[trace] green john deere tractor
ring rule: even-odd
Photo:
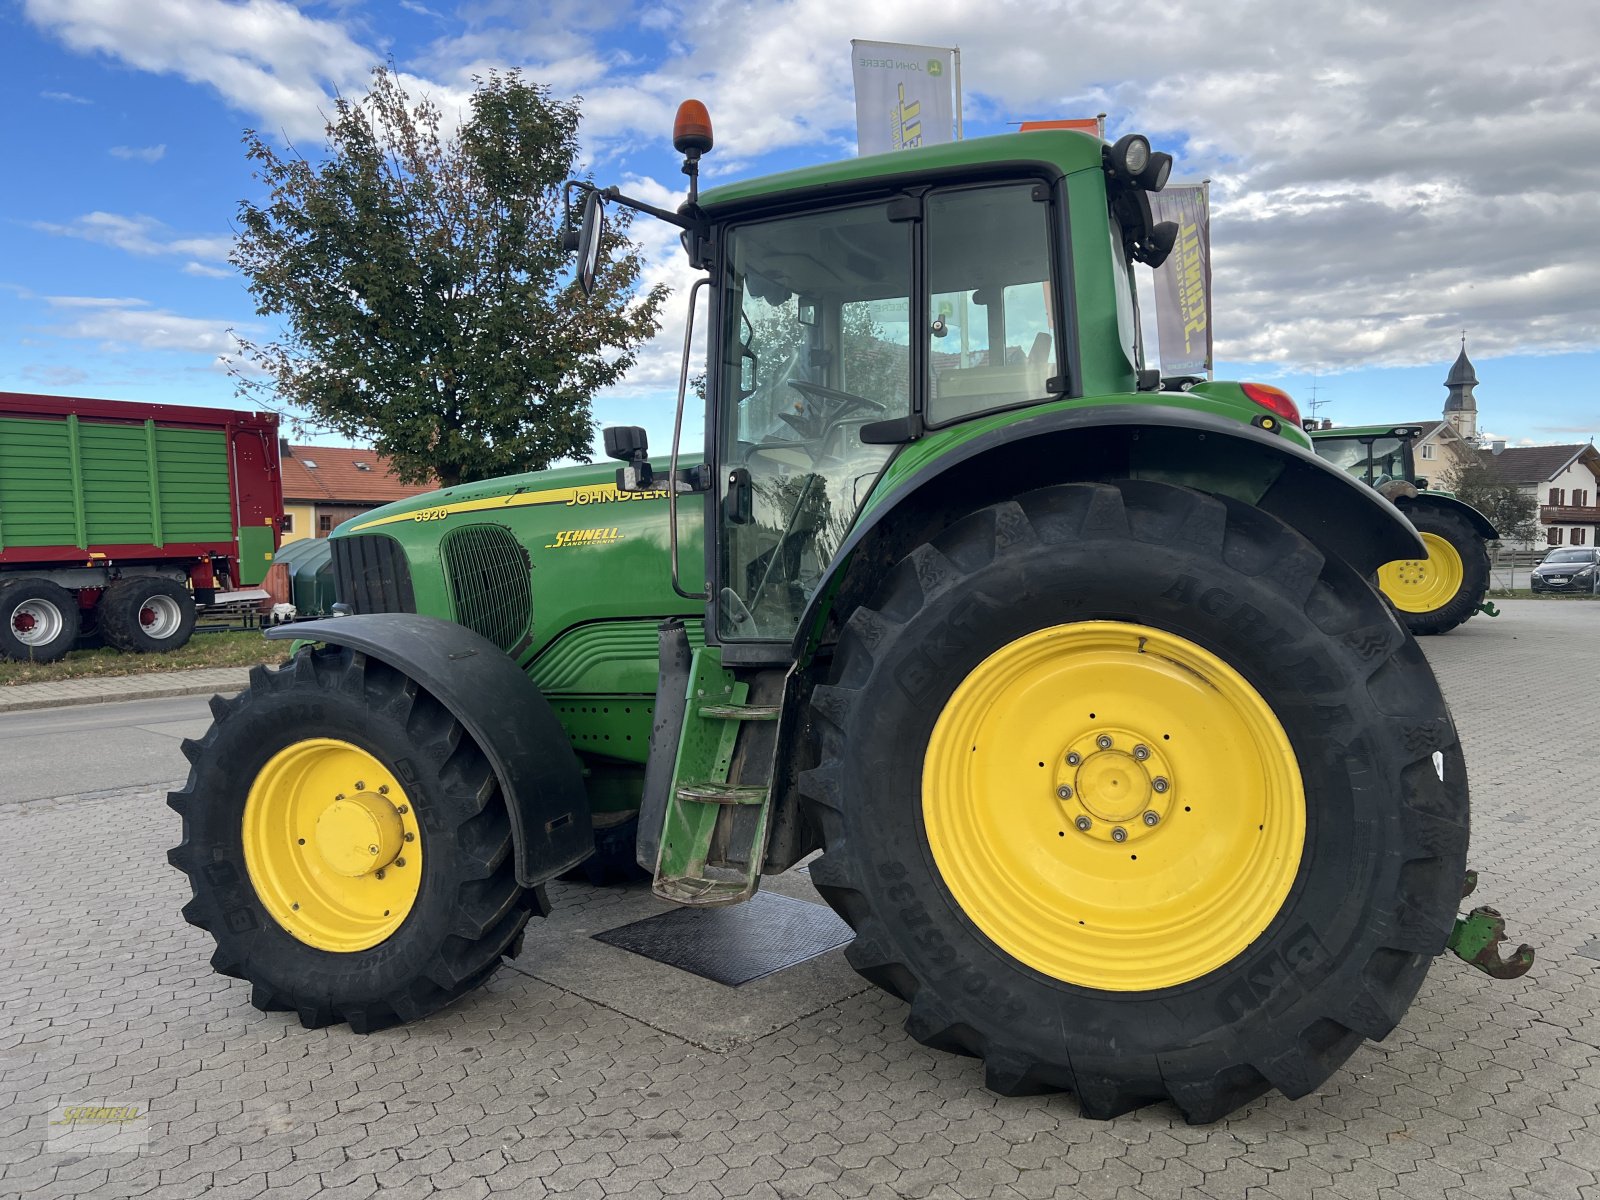
[[[1135,135],[1111,145],[1072,131],[980,139],[795,171],[695,194],[694,172],[711,130],[691,101],[675,133],[692,189],[678,212],[572,184],[577,303],[593,272],[608,205],[625,205],[681,227],[709,324],[705,438],[680,446],[687,342],[671,453],[651,459],[642,429],[606,430],[613,467],[581,466],[450,488],[370,512],[339,527],[332,542],[343,617],[270,632],[315,641],[216,712],[174,805],[185,831],[171,858],[194,888],[184,916],[215,938],[214,968],[251,982],[256,1006],[364,1031],[427,1015],[482,982],[547,909],[545,883],[584,864],[639,863],[663,900],[705,906],[750,898],[761,878],[807,860],[817,889],[857,933],[848,958],[866,978],[910,1002],[907,1030],[924,1043],[982,1057],[989,1087],[1006,1094],[1070,1088],[1095,1118],[1169,1098],[1193,1121],[1215,1119],[1273,1087],[1299,1097],[1400,1019],[1453,930],[1468,845],[1468,786],[1460,741],[1428,664],[1366,577],[1423,546],[1390,501],[1314,456],[1290,398],[1270,387],[1214,381],[1170,391],[1143,365],[1132,270],[1163,259],[1176,231],[1149,216],[1172,161]],[[1494,963],[1501,930],[1478,923],[1472,952]]]
[[[1489,543],[1499,535],[1487,517],[1449,492],[1429,489],[1427,479],[1416,476],[1413,445],[1423,430],[1414,426],[1368,426],[1311,430],[1315,452],[1390,499],[1420,533],[1427,556],[1388,561],[1377,570],[1377,583],[1409,630],[1417,636],[1449,632],[1480,611],[1495,612],[1484,604],[1490,581]]]

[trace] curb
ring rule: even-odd
[[[233,695],[247,687],[247,680],[241,680],[235,684],[198,683],[175,680],[172,684],[164,686],[152,683],[130,688],[124,691],[87,695],[61,696],[24,696],[13,699],[6,697],[0,688],[0,713],[111,703],[149,699],[212,694]],[[18,690],[32,686],[50,685],[17,685]]]

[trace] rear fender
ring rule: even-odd
[[[508,806],[519,883],[528,888],[544,883],[588,858],[594,849],[590,811],[580,766],[561,724],[537,686],[495,645],[463,625],[409,612],[356,615],[275,627],[266,632],[267,639],[313,641],[357,650],[404,673],[443,704],[471,735],[492,764]]]
[[[1365,577],[1390,560],[1426,556],[1420,537],[1398,509],[1375,491],[1278,433],[1178,405],[1125,404],[1051,410],[986,431],[959,443],[894,481],[845,539],[801,621],[794,652],[804,656],[826,639],[829,614],[844,614],[871,592],[875,579],[916,544],[966,512],[1040,487],[1069,482],[1104,482],[1132,478],[1160,481],[1242,500],[1286,522],[1326,554],[1343,558]]]
[[[1454,513],[1469,523],[1480,537],[1490,541],[1497,540],[1499,535],[1495,527],[1481,511],[1452,495],[1422,490],[1416,497],[1401,499],[1396,505],[1402,513],[1426,506]]]

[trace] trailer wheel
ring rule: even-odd
[[[252,983],[252,1004],[265,1011],[294,1011],[308,1029],[346,1020],[359,1033],[430,1014],[475,987],[520,947],[521,930],[544,895],[516,882],[509,815],[487,757],[447,709],[401,672],[347,648],[304,650],[281,669],[255,668],[249,689],[233,700],[213,699],[214,723],[202,740],[183,743],[192,767],[186,786],[168,799],[183,819],[183,839],[168,859],[188,875],[193,894],[183,916],[215,938],[214,970]]]
[[[1447,633],[1474,615],[1485,598],[1491,578],[1487,545],[1466,519],[1455,513],[1421,501],[1403,506],[1403,512],[1420,533],[1429,553],[1427,559],[1394,561],[1383,565],[1378,572],[1378,586],[1396,609],[1402,621],[1415,636]]]
[[[178,581],[158,576],[128,576],[112,581],[106,588],[97,607],[104,640],[119,650],[130,653],[158,653],[179,649],[191,639],[196,622],[197,612],[193,596],[187,587]]]
[[[80,625],[80,612],[76,597],[69,591],[46,579],[24,578],[0,585],[0,654],[10,659],[43,663],[56,661],[75,647]]]
[[[1234,501],[1151,482],[1048,487],[960,518],[893,568],[874,603],[848,618],[826,684],[812,695],[820,758],[799,784],[825,841],[811,879],[858,934],[847,957],[866,978],[912,1002],[906,1029],[923,1043],[984,1058],[988,1087],[1005,1095],[1069,1088],[1087,1117],[1110,1118],[1152,1101],[1172,1100],[1192,1123],[1217,1119],[1274,1087],[1295,1098],[1320,1085],[1365,1038],[1383,1038],[1402,1017],[1451,930],[1467,846],[1467,789],[1460,743],[1426,660],[1366,581],[1271,517]]]

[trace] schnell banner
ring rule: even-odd
[[[1205,185],[1171,186],[1150,196],[1155,221],[1175,221],[1180,225],[1176,243],[1166,262],[1155,272],[1156,306],[1161,372],[1165,375],[1206,375],[1212,369],[1211,284],[1208,195]]]
[[[853,40],[851,44],[860,155],[867,155],[953,141],[954,106],[952,96],[953,49],[945,48]]]

